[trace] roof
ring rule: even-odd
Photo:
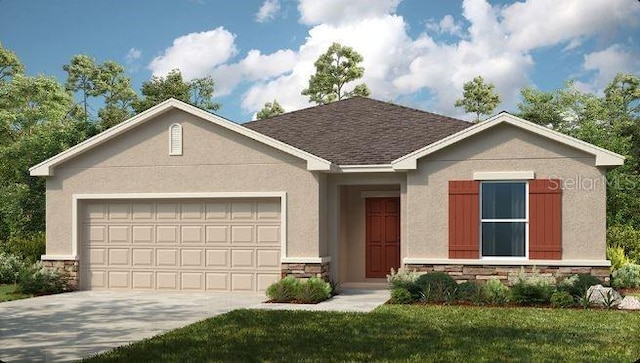
[[[394,170],[411,170],[417,168],[417,160],[444,148],[462,141],[467,138],[492,128],[501,124],[508,124],[547,138],[592,155],[595,157],[595,166],[615,166],[624,164],[625,157],[621,155],[559,132],[550,129],[515,116],[504,111],[486,120],[474,125],[457,133],[437,141],[411,153],[394,160],[391,164]]]
[[[109,140],[154,118],[159,115],[174,109],[178,109],[196,116],[225,128],[307,161],[307,170],[330,170],[332,166],[331,162],[270,137],[242,126],[196,107],[175,99],[169,99],[115,126],[40,163],[30,168],[30,176],[53,176],[54,167]]]
[[[473,125],[468,122],[436,114],[362,97],[355,97],[348,99],[284,114],[267,119],[245,123],[243,126],[276,139],[339,165],[374,165],[389,164],[394,160],[467,128]]]

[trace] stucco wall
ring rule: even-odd
[[[446,149],[425,157],[418,161],[418,170],[409,172],[407,176],[407,219],[406,257],[444,259],[448,258],[448,180],[471,180],[475,171],[534,171],[536,178],[559,178],[565,181],[562,198],[562,222],[563,260],[605,260],[605,228],[606,189],[604,183],[604,170],[594,167],[594,157],[510,125],[500,125]]]
[[[288,248],[287,255],[294,257],[319,257],[319,222],[320,216],[319,194],[320,176],[306,170],[306,162],[253,140],[178,110],[172,110],[116,138],[56,167],[55,175],[47,178],[47,255],[68,255],[72,253],[72,195],[84,193],[142,193],[271,192],[287,192],[288,203],[287,224]],[[183,156],[168,156],[168,130],[170,125],[177,122],[183,126]]]

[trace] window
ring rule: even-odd
[[[183,139],[182,130],[182,126],[178,124],[174,124],[170,126],[169,135],[169,155],[182,155],[183,150],[182,143]]]
[[[527,204],[527,182],[499,182],[481,182],[481,247],[482,257],[527,257],[527,233],[528,227]]]

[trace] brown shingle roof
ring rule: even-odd
[[[387,164],[400,157],[473,125],[468,122],[436,114],[362,97],[355,97],[349,99],[287,113],[268,119],[249,122],[242,125],[246,127],[318,156],[339,165],[364,165]]]

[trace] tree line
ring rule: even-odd
[[[44,178],[33,178],[28,175],[28,168],[171,97],[210,111],[217,111],[222,105],[213,101],[215,82],[210,76],[186,81],[177,68],[163,77],[155,76],[141,84],[140,96],[134,90],[123,66],[113,61],[98,63],[87,55],[76,55],[63,68],[67,74],[65,84],[45,75],[28,76],[18,56],[0,44],[0,242],[15,239],[26,239],[42,235],[45,225]],[[580,91],[572,81],[567,81],[562,89],[543,91],[528,86],[521,90],[521,100],[514,114],[525,119],[621,154],[627,158],[624,165],[607,171],[607,216],[609,245],[623,249],[625,254],[640,257],[640,78],[637,74],[619,73],[610,82],[602,95]],[[353,84],[364,76],[363,57],[352,48],[334,42],[314,63],[316,69],[302,93],[313,103],[324,104],[355,96],[369,96],[370,92],[365,83]],[[494,86],[478,76],[463,85],[463,96],[454,105],[475,114],[475,122],[481,122],[481,116],[491,114],[501,101]],[[285,112],[276,99],[266,103],[256,118],[265,119]]]

